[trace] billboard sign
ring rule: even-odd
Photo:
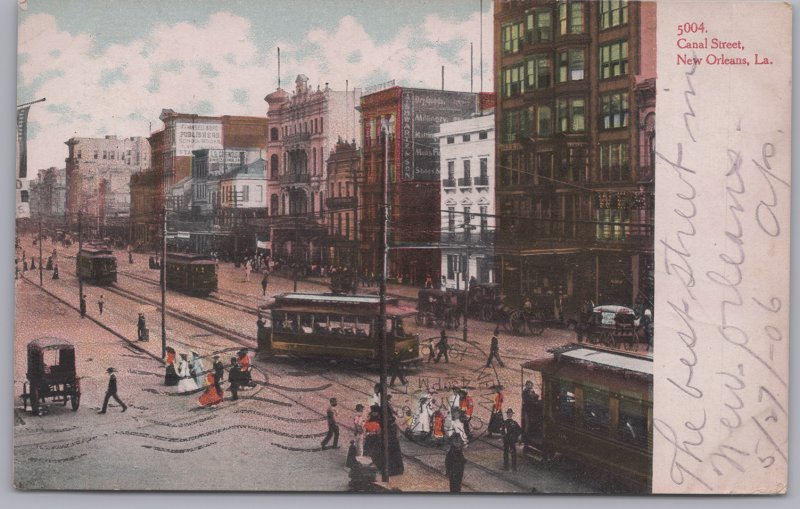
[[[176,156],[192,156],[192,151],[202,149],[223,149],[222,134],[222,124],[219,122],[214,123],[204,122],[200,123],[194,122],[175,122],[175,129]]]

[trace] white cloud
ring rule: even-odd
[[[36,98],[47,97],[47,102],[32,107],[29,119],[37,128],[29,142],[29,172],[52,165],[63,166],[67,151],[63,142],[73,136],[148,136],[150,122],[154,131],[162,126],[157,117],[163,107],[186,113],[203,104],[214,115],[231,114],[261,116],[267,112],[263,97],[275,89],[277,68],[274,46],[261,55],[252,35],[254,21],[225,12],[217,12],[202,24],[158,24],[134,41],[97,49],[90,34],[71,34],[60,29],[56,18],[45,13],[27,17],[19,28],[20,88],[33,92]],[[345,16],[328,28],[313,28],[296,41],[279,41],[274,44],[282,49],[282,87],[290,91],[296,74],[306,74],[313,85],[328,83],[335,89],[344,89],[346,79],[352,87],[365,87],[383,79],[397,79],[400,84],[439,89],[442,65],[446,66],[446,88],[469,91],[469,42],[475,42],[475,91],[478,87],[478,12],[467,20],[458,22],[430,15],[420,27],[405,26],[384,42],[376,42],[354,16]],[[492,15],[484,15],[484,90],[492,90]]]

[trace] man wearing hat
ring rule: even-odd
[[[105,414],[106,412],[109,399],[113,397],[116,402],[122,407],[122,412],[127,411],[127,405],[117,396],[117,380],[115,375],[116,369],[112,367],[108,367],[107,372],[110,375],[107,389],[103,403],[102,410],[98,413]]]
[[[222,388],[222,383],[224,376],[224,364],[220,359],[220,355],[214,355],[213,360],[214,382],[217,391],[221,396],[223,395]]]
[[[506,419],[503,423],[501,429],[503,436],[504,452],[503,450],[504,465],[503,470],[509,470],[509,453],[511,456],[511,466],[512,470],[516,471],[517,454],[516,449],[516,445],[521,435],[521,429],[518,423],[513,418],[514,413],[512,409],[508,409],[506,412]]]
[[[459,435],[453,434],[450,439],[451,446],[445,458],[445,472],[449,479],[449,492],[454,493],[461,492],[461,488],[466,460],[463,453],[463,443]]]
[[[503,362],[499,355],[499,340],[498,342],[499,329],[495,329],[493,336],[490,343],[490,352],[485,367],[489,368],[493,359],[496,359],[501,367],[505,367]]]

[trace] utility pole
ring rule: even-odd
[[[468,325],[469,293],[469,267],[471,254],[470,249],[471,231],[476,227],[470,222],[471,217],[469,212],[464,211],[464,229],[466,253],[464,276],[465,285],[464,290],[464,308],[463,312],[464,316],[463,329],[463,340],[466,344],[468,336]]]
[[[297,293],[298,275],[298,270],[299,266],[298,257],[299,227],[299,215],[297,211],[295,211],[295,217],[294,240],[292,248],[293,253],[293,257],[295,261],[293,271],[293,291]]]
[[[386,332],[386,282],[388,275],[388,239],[389,217],[388,190],[389,148],[389,123],[384,118],[383,122],[384,138],[384,173],[382,181],[382,210],[383,218],[381,226],[382,272],[380,281],[379,292],[380,303],[379,308],[379,328],[381,345],[380,374],[381,399],[382,419],[381,425],[382,435],[382,447],[384,459],[382,473],[382,482],[389,482],[389,476],[388,471],[389,459],[388,434],[390,431],[388,427],[387,388],[387,373],[389,349]]]
[[[39,256],[39,271],[40,287],[44,286],[43,285],[43,277],[42,256],[43,258],[42,249],[42,229],[41,206],[41,197],[37,203],[38,221],[38,234]]]
[[[358,239],[358,210],[359,204],[357,196],[358,196],[357,178],[357,167],[355,162],[351,162],[351,176],[353,183],[353,239],[354,251],[352,254],[352,259],[355,266],[352,273],[354,277],[353,293],[356,294],[358,290],[360,275],[360,247]],[[355,140],[353,140],[353,148],[355,152]]]
[[[81,274],[80,263],[80,258],[82,250],[82,212],[80,209],[78,212],[78,225],[79,247],[78,256],[76,259],[78,264],[76,272],[77,274],[79,285],[79,302],[83,297],[83,283]]]
[[[162,251],[160,272],[161,282],[161,357],[162,359],[166,357],[166,328],[165,324],[166,310],[166,267],[167,245],[167,209],[165,204],[163,211],[162,234]]]

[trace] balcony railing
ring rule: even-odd
[[[468,245],[476,247],[485,246],[493,246],[495,242],[495,231],[475,229],[470,232],[443,232],[441,236],[441,245],[463,246]]]
[[[472,179],[468,177],[464,177],[466,178],[459,178],[458,181],[458,187],[471,187],[472,183]]]
[[[306,132],[302,132],[289,135],[284,138],[284,144],[291,144],[308,142],[310,140],[311,134]]]
[[[442,179],[442,184],[444,188],[455,188],[456,186],[456,180],[454,179]]]
[[[497,247],[502,248],[519,248],[524,246],[533,247],[542,244],[552,245],[597,246],[605,244],[617,244],[621,243],[646,246],[652,248],[654,227],[652,223],[638,223],[630,221],[595,221],[585,220],[567,221],[555,219],[530,219],[527,220],[508,221],[505,226],[501,225],[498,229],[497,238]]]
[[[355,197],[335,197],[327,198],[325,202],[326,203],[326,207],[330,210],[354,208],[355,206]]]
[[[488,175],[483,175],[485,176],[479,176],[474,178],[474,185],[477,186],[488,186],[489,184],[489,180]]]
[[[281,184],[307,183],[309,182],[309,173],[291,173],[282,175],[281,175],[279,180]]]

